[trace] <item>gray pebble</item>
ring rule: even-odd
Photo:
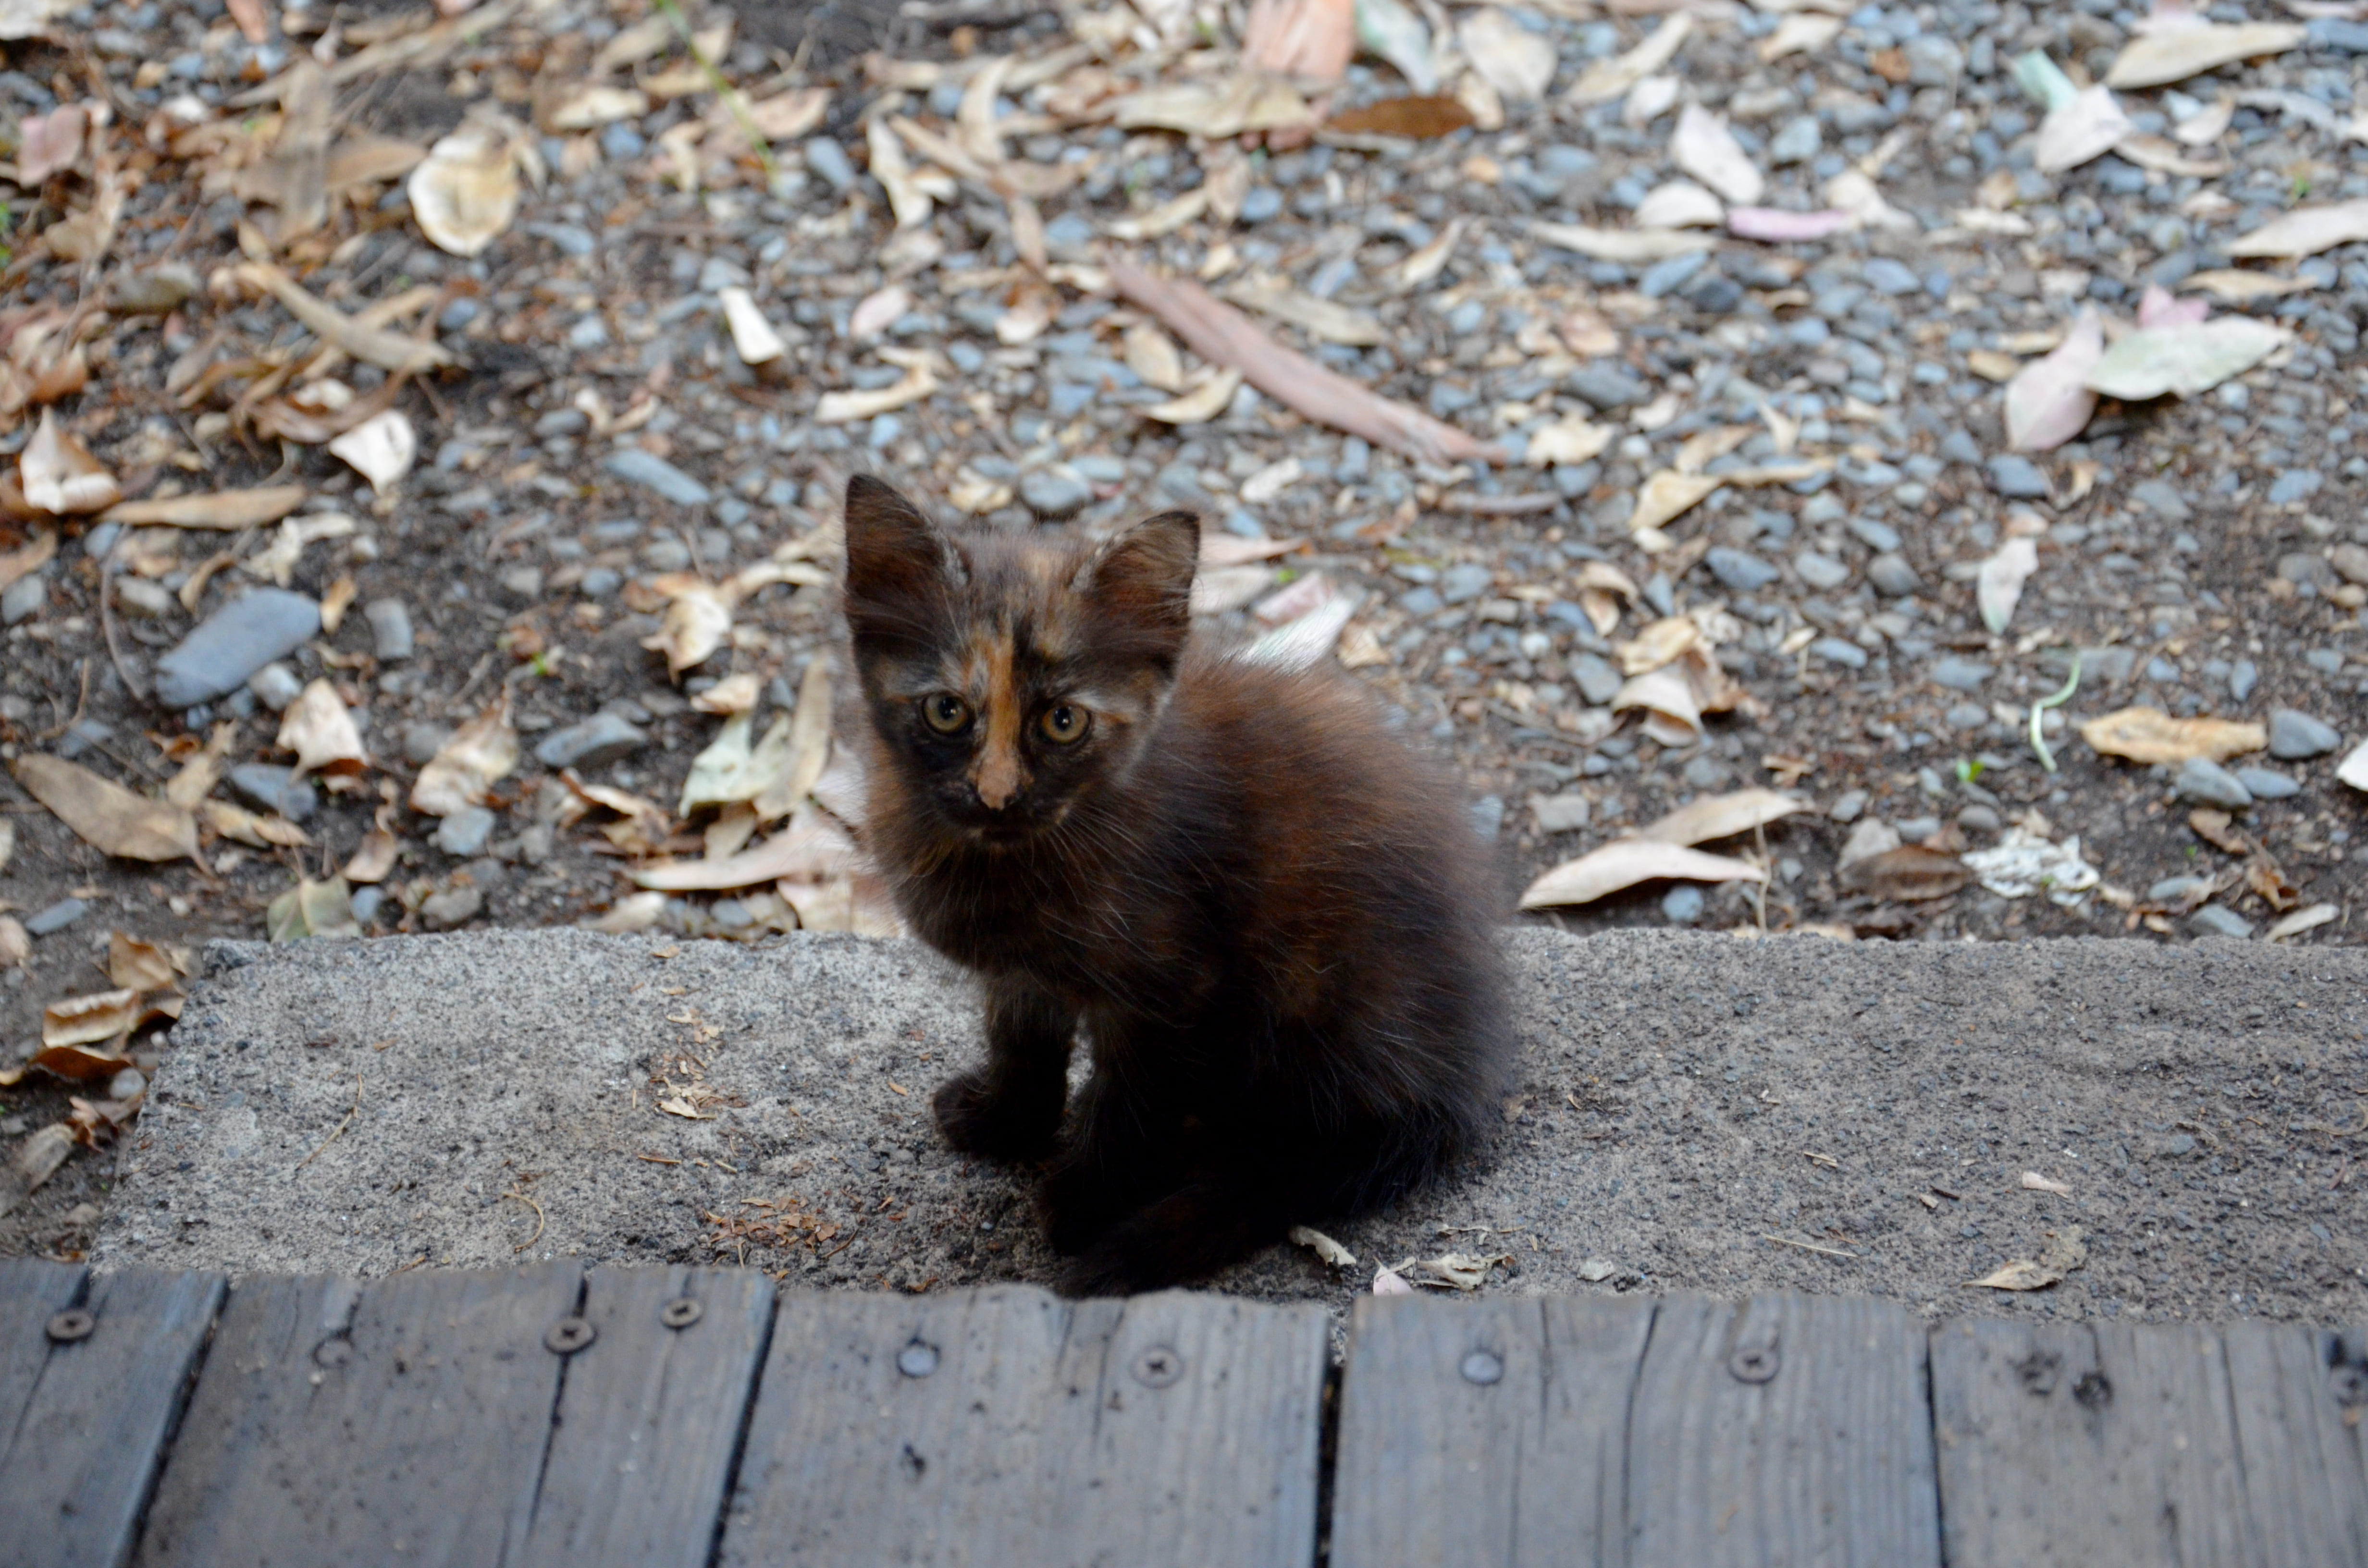
[[[353,892],[348,903],[357,921],[366,927],[376,923],[376,917],[387,898],[385,890],[377,886],[363,886]]]
[[[2002,496],[2011,499],[2039,499],[2048,496],[2049,487],[2044,472],[2030,459],[2011,454],[2000,454],[1990,458],[1987,463],[1991,485]]]
[[[1022,477],[1018,487],[1019,500],[1038,516],[1052,519],[1066,518],[1080,510],[1094,498],[1090,483],[1065,465],[1056,465],[1030,472]]]
[[[422,722],[405,725],[402,738],[403,751],[406,760],[416,766],[424,766],[432,759],[450,737],[451,732],[447,726]]]
[[[29,619],[40,609],[46,599],[46,580],[44,574],[36,573],[20,578],[0,593],[0,626],[15,626]]]
[[[424,923],[432,930],[446,930],[455,928],[473,918],[484,909],[484,892],[472,885],[465,885],[433,894],[421,903],[420,911]]]
[[[1671,924],[1691,925],[1702,918],[1705,901],[1702,889],[1694,884],[1683,883],[1672,888],[1663,898],[1661,905],[1664,915]]]
[[[1979,729],[1989,723],[1991,717],[1987,710],[1975,702],[1961,702],[1952,706],[1943,716],[1943,720],[1951,728],[1960,731],[1971,731]]]
[[[2323,474],[2312,470],[2290,470],[2282,473],[2272,483],[2266,498],[2271,505],[2288,505],[2301,502],[2317,492],[2324,483]]]
[[[2232,699],[2240,703],[2247,699],[2258,687],[2260,676],[2258,666],[2250,659],[2238,659],[2233,665],[2227,681]]]
[[[1921,588],[1920,579],[1904,556],[1891,552],[1875,555],[1869,562],[1866,571],[1867,580],[1879,592],[1890,597],[1904,597],[1915,595]]]
[[[2347,582],[2354,585],[2368,585],[2368,545],[2353,542],[2346,542],[2335,546],[2329,555],[2329,562],[2336,573]]]
[[[227,779],[234,790],[259,809],[279,813],[291,823],[302,823],[313,815],[318,805],[318,796],[309,780],[297,778],[290,767],[252,762],[232,768]]]
[[[1565,381],[1566,388],[1600,411],[1612,410],[1642,403],[1652,394],[1647,385],[1612,361],[1598,360],[1572,373]]]
[[[172,594],[157,583],[135,575],[117,578],[115,588],[118,606],[127,616],[145,619],[158,619],[169,616],[176,607]]]
[[[1482,796],[1473,801],[1470,809],[1474,830],[1481,838],[1487,841],[1494,841],[1500,834],[1505,807],[1501,796],[1491,794]]]
[[[1439,588],[1444,602],[1450,605],[1461,604],[1480,597],[1493,585],[1494,574],[1490,568],[1481,563],[1466,562],[1451,567],[1440,576]]]
[[[1736,593],[1753,593],[1775,581],[1779,574],[1777,567],[1746,551],[1721,546],[1709,551],[1704,561],[1722,585]]]
[[[2281,708],[2272,710],[2268,722],[2269,748],[2271,756],[2283,760],[2301,760],[2323,756],[2336,749],[2342,742],[2338,731],[2314,717],[2292,709]]]
[[[1588,796],[1573,792],[1549,796],[1532,797],[1531,806],[1537,827],[1542,832],[1551,834],[1573,831],[1587,827],[1591,818],[1591,802]]]
[[[713,496],[709,487],[676,466],[639,448],[626,447],[615,450],[603,460],[602,468],[614,476],[640,485],[676,504],[685,506],[705,506]]]
[[[1915,293],[1922,288],[1921,281],[1911,268],[1893,258],[1878,256],[1866,261],[1861,273],[1870,286],[1884,295],[1900,296]]]
[[[321,630],[319,608],[311,598],[280,589],[266,587],[252,590],[217,609],[158,662],[155,683],[156,700],[165,708],[185,709],[233,692],[264,665],[292,653]]]
[[[1585,701],[1591,706],[1602,706],[1611,701],[1625,681],[1620,671],[1605,660],[1594,654],[1583,653],[1573,657],[1568,663],[1568,675]]]
[[[1683,782],[1693,789],[1707,790],[1719,789],[1729,781],[1731,775],[1727,766],[1713,756],[1706,752],[1691,759],[1680,772]]]
[[[595,566],[586,571],[577,585],[579,592],[586,598],[604,599],[617,593],[623,584],[621,574],[613,569],[603,566]]]
[[[854,187],[858,177],[850,160],[842,146],[835,140],[825,137],[815,137],[803,143],[803,152],[807,169],[825,181],[837,192],[843,194]]]
[[[1850,790],[1839,796],[1827,809],[1827,814],[1831,821],[1846,824],[1855,822],[1863,812],[1869,800],[1868,792],[1862,790]]]
[[[274,712],[282,712],[297,700],[302,691],[302,684],[297,676],[283,664],[276,661],[264,665],[249,677],[247,686],[256,698]]]
[[[1973,692],[1978,690],[1996,673],[1993,666],[1956,655],[1948,655],[1936,662],[1929,672],[1929,677],[1936,684],[1952,690]]]
[[[2189,874],[2182,874],[2158,881],[2148,889],[2146,896],[2148,903],[2168,904],[2182,899],[2196,891],[2209,885],[2211,879]]]
[[[1997,811],[1987,805],[1976,803],[1966,807],[1959,812],[1957,820],[1959,826],[1968,832],[1993,833],[1998,832],[2002,824],[2000,817]]]
[[[535,756],[544,766],[553,769],[576,767],[596,767],[628,756],[648,743],[648,734],[620,716],[603,713],[548,734],[535,747]]]
[[[1923,842],[1940,832],[1942,824],[1941,819],[1935,815],[1924,815],[1899,820],[1895,826],[1902,842],[1911,844]]]
[[[1869,662],[1868,653],[1855,643],[1838,637],[1823,637],[1809,643],[1807,651],[1826,662],[1854,669],[1863,669]]]
[[[33,937],[45,937],[69,926],[85,914],[88,906],[83,899],[70,897],[54,903],[24,920],[25,932]]]
[[[2285,775],[2259,766],[2248,766],[2235,769],[2234,776],[2242,788],[2257,801],[2288,799],[2300,793],[2301,784]]]
[[[470,858],[482,852],[497,823],[495,812],[483,806],[469,806],[443,819],[434,836],[434,843],[442,851],[458,858]]]
[[[683,571],[689,566],[691,559],[689,548],[679,539],[668,534],[655,538],[643,548],[642,558],[654,570],[661,573]]]
[[[1823,149],[1821,129],[1815,115],[1799,115],[1787,123],[1769,142],[1768,154],[1770,164],[1776,166],[1804,163],[1814,160]]]
[[[364,616],[372,634],[376,657],[382,663],[401,662],[411,657],[415,648],[415,634],[406,607],[401,599],[381,598],[372,601],[365,608]]]
[[[2174,485],[2164,479],[2146,480],[2131,487],[2130,497],[2166,522],[2175,526],[2189,522],[2193,515],[2192,509]]]
[[[1804,583],[1814,589],[1824,591],[1838,588],[1849,581],[1850,574],[1848,566],[1830,557],[1813,551],[1804,551],[1793,560],[1794,568]]]
[[[2233,810],[2245,808],[2252,804],[2253,797],[2237,778],[2219,764],[2197,756],[2183,763],[2173,778],[2174,792],[2181,799]]]
[[[504,569],[498,575],[497,581],[504,593],[517,603],[529,605],[540,600],[542,594],[543,575],[540,568],[530,564],[521,564]]]
[[[2232,911],[2216,904],[2207,904],[2188,917],[2188,926],[2198,937],[2214,937],[2248,939],[2254,935],[2250,924]]]

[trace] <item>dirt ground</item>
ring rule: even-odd
[[[0,759],[52,755],[154,797],[214,737],[232,818],[198,814],[198,854],[147,863],[105,853],[0,773],[0,915],[28,933],[22,961],[0,965],[0,1070],[40,1049],[45,1006],[107,988],[110,932],[178,948],[263,936],[273,900],[349,869],[381,832],[395,859],[341,893],[364,933],[587,924],[743,939],[852,917],[757,889],[633,903],[625,869],[714,850],[676,802],[725,718],[693,702],[746,676],[757,733],[794,709],[810,662],[836,656],[828,586],[780,580],[747,592],[714,653],[676,673],[653,647],[683,580],[829,562],[837,491],[862,470],[997,527],[1085,526],[1189,503],[1229,542],[1294,541],[1207,623],[1212,636],[1258,637],[1305,583],[1354,601],[1338,654],[1459,768],[1502,854],[1508,902],[1542,871],[1708,796],[1775,785],[1805,808],[1711,848],[1766,866],[1767,883],[1653,883],[1523,918],[1581,932],[1641,924],[1984,942],[2079,935],[2182,945],[2329,906],[2304,944],[2359,943],[2368,797],[2334,776],[2368,728],[2358,324],[2368,319],[2368,244],[2260,269],[2301,285],[2245,308],[2292,331],[2281,351],[2203,396],[2103,403],[2075,440],[2025,460],[2008,452],[1995,358],[2036,354],[2085,305],[2125,328],[2145,287],[2229,268],[2231,239],[2298,203],[2368,198],[2368,148],[2342,132],[2360,73],[2353,34],[2321,25],[2291,51],[2123,99],[2149,131],[2230,94],[2217,174],[2162,174],[2115,155],[2043,176],[2011,59],[2032,49],[2100,78],[2139,19],[2109,5],[1865,6],[1820,49],[1765,59],[1774,13],[1705,6],[1675,69],[1685,98],[1727,118],[1782,208],[1816,207],[1835,176],[1869,163],[1901,224],[1785,244],[1718,237],[1696,269],[1586,258],[1534,225],[1622,225],[1671,170],[1674,109],[1572,100],[1585,74],[1645,44],[1663,20],[1556,5],[1506,12],[1554,62],[1542,98],[1501,101],[1502,126],[1415,142],[1329,134],[1294,149],[1110,123],[1110,93],[1229,60],[1241,19],[1222,8],[778,6],[678,12],[630,0],[500,4],[440,32],[425,5],[262,6],[259,41],[222,3],[90,5],[6,49],[0,119],[17,124],[80,101],[108,108],[79,157],[10,190],[6,452],[23,453],[45,408],[136,501],[299,484],[296,517],[234,529],[130,526],[17,506],[0,522],[0,558],[58,542],[0,609]],[[1375,449],[1247,388],[1202,423],[1163,423],[1129,338],[1147,323],[1099,269],[1116,255],[1225,290],[1288,285],[1300,312],[1256,317],[1275,341],[1475,436],[1532,441],[1561,421],[1600,421],[1609,444],[1579,462],[1439,462]],[[472,257],[428,242],[402,176],[357,175],[291,236],[292,109],[254,93],[305,57],[327,68],[327,163],[506,117],[538,165],[514,217]],[[2084,744],[2078,724],[2133,704],[2253,723],[2291,709],[2339,742],[2226,762],[2265,770],[2225,824],[2198,828],[2192,783]],[[1048,266],[1032,271],[1008,189],[951,170],[919,222],[902,222],[888,114],[951,134],[984,61],[1057,66],[1000,101],[1012,164],[1075,177],[1035,205]],[[1686,616],[1712,629],[1731,705],[1672,746],[1608,705],[1642,628]],[[167,655],[262,585],[343,616],[202,703],[157,700]],[[261,255],[341,312],[413,296],[394,329],[458,362],[412,376],[316,358],[320,342],[238,267]],[[290,764],[275,705],[322,680],[355,722],[368,767],[290,797],[233,768]],[[474,824],[412,809],[420,772],[461,726],[503,705],[522,754]],[[0,1251],[76,1255],[107,1200],[108,1157],[83,1149],[0,1226]],[[1987,892],[1952,861],[2020,826],[2078,848],[2102,885],[2066,902]],[[1815,476],[1716,491],[1650,544],[1628,526],[1641,489],[1723,431],[1736,444],[1703,472],[1802,457]],[[580,779],[653,801],[666,820],[637,842],[605,834],[537,749],[605,715]],[[314,437],[375,400],[410,422],[417,463],[380,489]],[[0,1091],[0,1145],[14,1150],[108,1087],[32,1071]],[[1878,823],[1946,863],[1945,887],[1845,875],[1844,846]],[[2004,633],[1984,627],[1975,576],[2020,531],[2039,563]],[[820,89],[819,114],[757,156],[716,87],[762,105]],[[109,244],[78,262],[41,236],[119,197]],[[1397,70],[1367,57],[1349,66],[1336,109],[1406,93]],[[726,316],[739,288],[785,345],[752,368]],[[904,385],[921,365],[936,392],[857,418],[825,400]],[[2032,704],[2062,687],[2076,649],[2082,678],[2050,724],[2051,773],[2027,738]],[[1606,631],[1584,609],[1598,565],[1635,588]],[[79,391],[30,392],[70,341],[87,363]],[[1171,202],[1233,180],[1239,193],[1163,229]],[[674,16],[714,46],[709,72],[693,63]],[[127,1059],[147,1072],[167,1036],[148,1032]],[[640,96],[587,109],[586,83]],[[1452,234],[1426,281],[1402,279]]]

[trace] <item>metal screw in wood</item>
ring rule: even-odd
[[[1500,1381],[1504,1374],[1504,1362],[1497,1354],[1482,1349],[1474,1349],[1463,1358],[1459,1369],[1462,1376],[1468,1382],[1480,1386],[1493,1385]]]
[[[1132,1374],[1138,1382],[1154,1389],[1168,1387],[1181,1379],[1185,1369],[1184,1358],[1170,1346],[1156,1346],[1141,1351],[1133,1363]]]
[[[543,1342],[547,1349],[555,1354],[564,1356],[575,1354],[593,1343],[598,1331],[588,1321],[579,1316],[571,1316],[556,1321],[546,1333]]]
[[[52,1315],[45,1325],[46,1335],[52,1343],[68,1344],[86,1338],[94,1332],[97,1321],[94,1313],[85,1309],[70,1309]]]
[[[1782,1358],[1774,1346],[1741,1347],[1735,1351],[1728,1359],[1728,1369],[1735,1378],[1748,1383],[1764,1383],[1776,1377]]]
[[[699,1322],[703,1312],[703,1307],[698,1300],[687,1296],[671,1300],[665,1304],[659,1315],[663,1325],[671,1330],[685,1329]]]
[[[916,1379],[928,1377],[939,1365],[939,1353],[934,1346],[916,1338],[902,1347],[896,1358],[896,1364],[900,1372],[908,1377]]]

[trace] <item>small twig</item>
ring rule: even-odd
[[[338,1125],[327,1138],[300,1163],[296,1169],[301,1170],[311,1163],[343,1133],[355,1119],[358,1114],[361,1098],[363,1083],[362,1076],[358,1074],[356,1096],[354,1105]]]
[[[533,1199],[514,1188],[504,1192],[501,1197],[517,1199],[527,1205],[537,1216],[537,1229],[526,1243],[520,1244],[513,1248],[514,1254],[525,1251],[533,1246],[542,1233],[545,1227],[545,1213]]]
[[[1764,1239],[1771,1243],[1829,1256],[1856,1261],[1859,1256],[1850,1252],[1808,1243],[1792,1240],[1772,1234],[1765,1234]]]
[[[2080,651],[2076,647],[2072,653],[2069,678],[2062,688],[2051,696],[2032,702],[2029,720],[2029,740],[2045,772],[2054,775],[2057,770],[2055,761],[2043,736],[2043,716],[2045,710],[2060,706],[2070,699],[2078,688],[2081,673]]]

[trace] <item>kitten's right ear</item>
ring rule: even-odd
[[[927,608],[936,605],[948,588],[961,585],[967,574],[958,552],[917,508],[893,487],[871,476],[859,474],[848,481],[845,502],[846,587],[848,615],[857,631],[887,631],[926,618]]]

